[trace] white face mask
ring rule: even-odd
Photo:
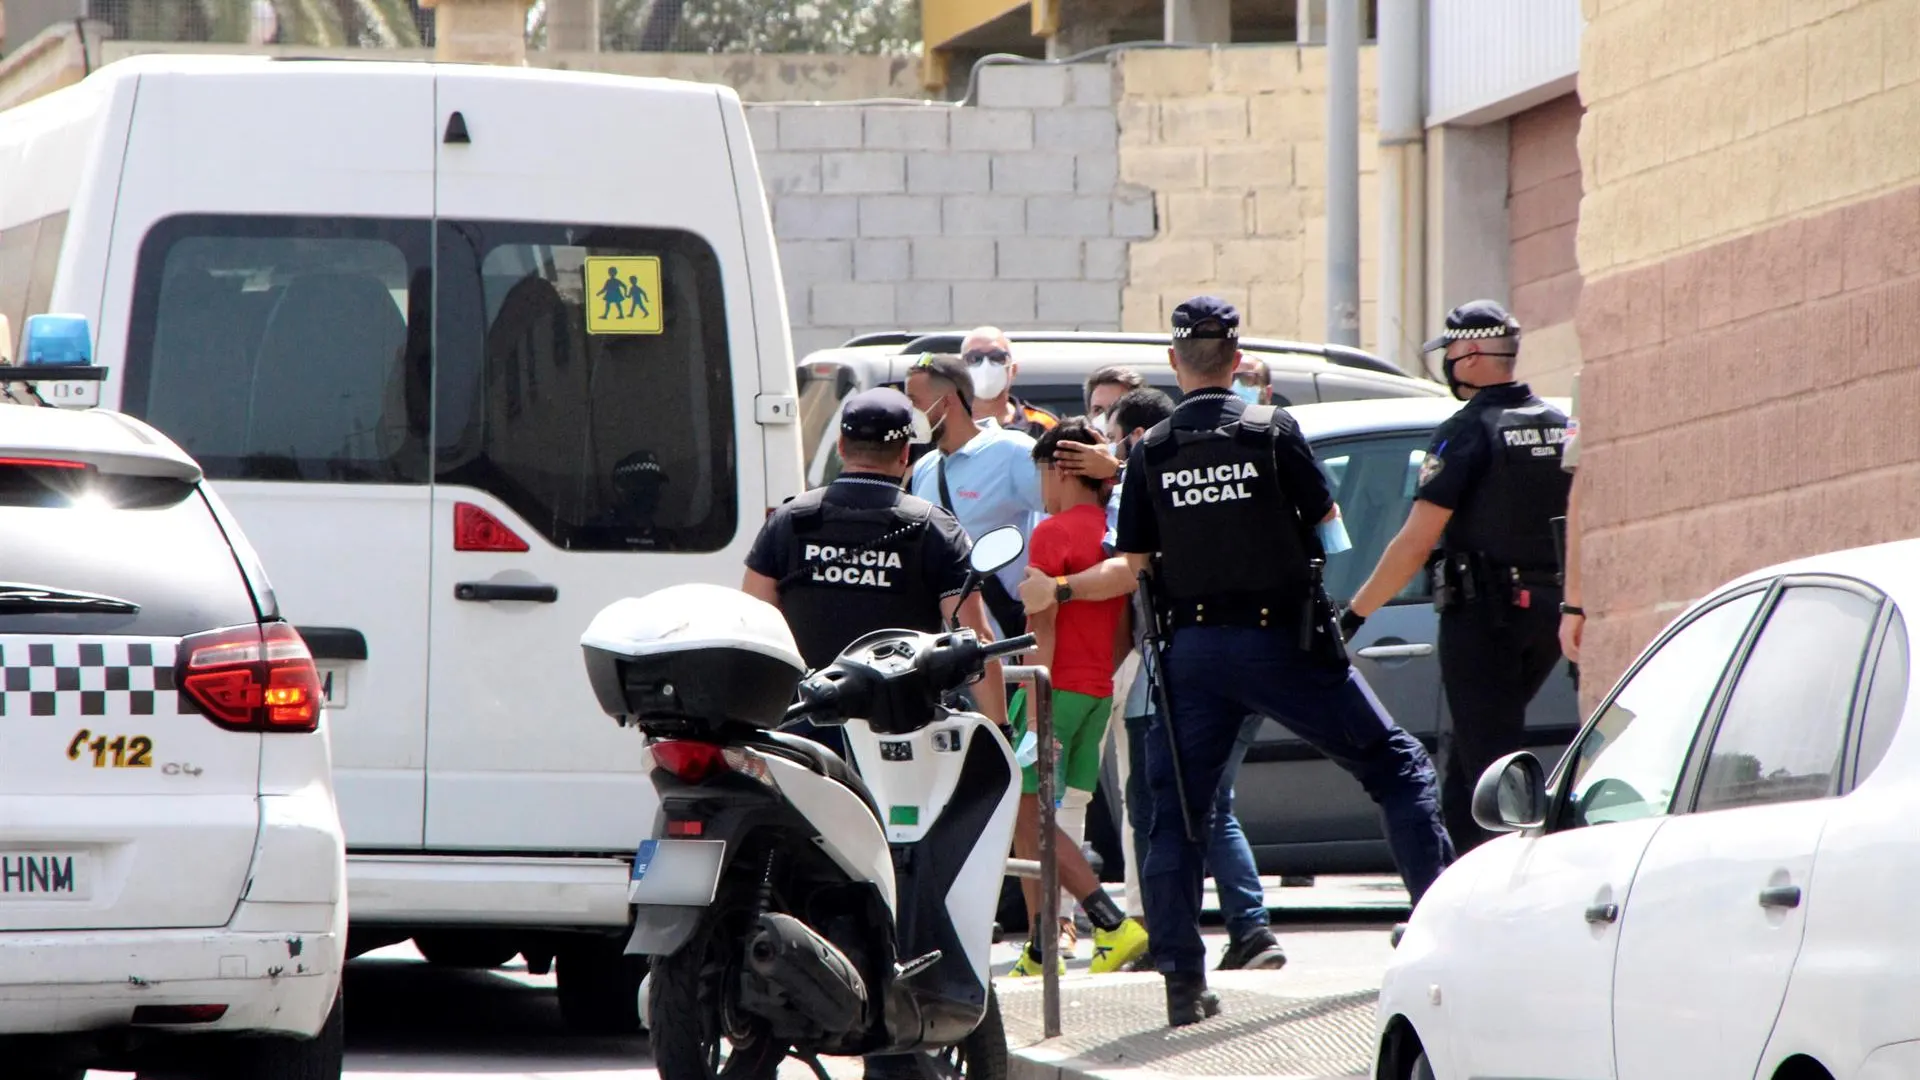
[[[976,365],[970,365],[969,370],[972,377],[974,392],[977,399],[991,399],[999,397],[1008,388],[1010,366],[984,361]]]

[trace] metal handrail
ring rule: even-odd
[[[1056,855],[1056,760],[1051,702],[1051,676],[1047,667],[1034,665],[1007,665],[1001,670],[1005,680],[1030,687],[1027,697],[1028,729],[1034,733],[1038,753],[1036,763],[1039,811],[1039,911],[1032,914],[1041,931],[1043,1038],[1055,1038],[1061,1036],[1061,1010],[1058,968],[1059,962],[1059,888]]]

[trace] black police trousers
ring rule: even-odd
[[[1471,795],[1483,771],[1501,756],[1525,748],[1525,719],[1529,704],[1562,658],[1558,637],[1560,592],[1534,587],[1527,609],[1492,600],[1470,601],[1439,616],[1439,660],[1449,715],[1440,729],[1438,751],[1443,813],[1448,832],[1461,855],[1493,836],[1472,820]]]

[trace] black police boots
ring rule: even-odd
[[[1207,989],[1204,973],[1168,973],[1166,977],[1166,985],[1169,1027],[1178,1027],[1194,1024],[1219,1015],[1221,1008],[1218,996]]]

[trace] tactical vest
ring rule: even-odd
[[[1157,425],[1142,439],[1147,484],[1160,537],[1161,563],[1158,574],[1167,599],[1176,602],[1243,595],[1293,598],[1303,596],[1311,582],[1298,511],[1277,477],[1274,450],[1277,429],[1293,421],[1283,411],[1251,406],[1241,418],[1213,430],[1174,429],[1168,420]],[[1273,414],[1267,424],[1255,410]]]
[[[853,640],[873,630],[897,628],[937,632],[941,627],[940,598],[927,587],[923,563],[926,533],[933,508],[930,503],[903,493],[891,507],[857,508],[824,502],[825,487],[798,496],[786,508],[792,519],[792,539],[787,564],[792,568],[779,586],[780,605],[809,670],[829,663]]]
[[[1551,520],[1565,515],[1572,478],[1560,467],[1568,420],[1560,410],[1536,397],[1518,405],[1483,409],[1478,418],[1484,429],[1491,457],[1488,471],[1473,486],[1448,522],[1442,545],[1448,554],[1476,554],[1491,564],[1528,571],[1553,572],[1559,564]]]

